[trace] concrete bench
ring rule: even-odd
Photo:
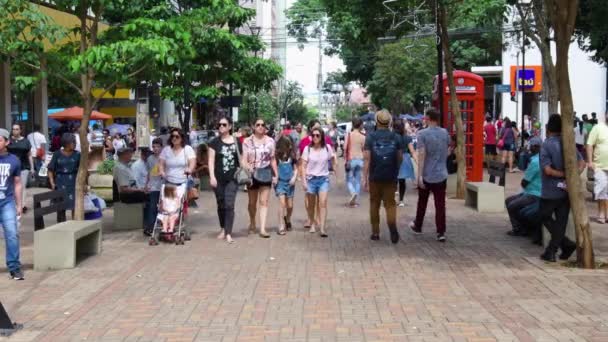
[[[114,202],[113,205],[114,212],[113,221],[113,230],[130,230],[143,229],[144,220],[143,213],[144,207],[144,203],[132,203],[128,204],[120,202]]]
[[[78,255],[92,255],[101,253],[102,233],[101,221],[96,220],[94,221],[68,221],[59,223],[34,232],[34,269],[38,271],[72,268],[76,265]]]
[[[504,189],[503,187],[487,182],[466,182],[465,206],[471,207],[482,213],[498,213],[503,212],[505,208]]]

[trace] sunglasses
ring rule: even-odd
[[[229,124],[227,123],[220,123],[219,122],[218,127],[228,127]]]
[[[179,135],[171,135],[172,140],[174,138],[181,138],[181,136]]]
[[[265,123],[256,123],[255,126],[258,127],[265,127]]]
[[[312,136],[316,138],[320,138],[322,136],[319,134],[313,134]]]

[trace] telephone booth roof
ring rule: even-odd
[[[471,95],[477,97],[483,98],[485,95],[485,91],[484,86],[485,82],[483,78],[480,76],[470,72],[460,70],[456,70],[453,72],[457,95]],[[443,76],[444,82],[445,94],[450,94],[448,84],[447,73],[444,73]],[[437,76],[435,76],[434,83],[434,97],[438,95],[437,86],[438,88]]]

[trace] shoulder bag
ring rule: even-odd
[[[236,153],[237,151],[238,165],[239,165],[236,170],[234,177],[238,185],[251,185],[252,183],[252,176],[250,172],[246,168],[240,167],[241,163],[241,155],[238,146],[235,141]]]

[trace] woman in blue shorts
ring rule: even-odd
[[[291,218],[293,210],[293,200],[297,175],[296,163],[297,161],[294,155],[294,149],[292,141],[288,136],[283,136],[276,142],[276,151],[275,155],[278,173],[278,179],[275,188],[275,192],[280,201],[279,218],[280,223],[278,233],[280,235],[285,235],[287,231],[291,231],[292,227],[291,222]]]
[[[327,206],[328,192],[330,187],[329,178],[331,164],[331,170],[336,170],[336,159],[331,146],[325,144],[325,135],[323,129],[316,128],[311,131],[312,143],[304,149],[302,156],[302,168],[304,176],[302,182],[303,188],[307,193],[318,197],[317,201],[319,212],[319,222],[315,222],[314,215],[314,207],[307,209],[308,219],[313,223],[310,229],[310,233],[316,233],[316,226],[319,226],[321,237],[327,237],[326,228]]]
[[[501,140],[503,141],[502,156],[502,164],[508,163],[509,172],[512,173],[514,172],[513,166],[514,160],[514,153],[516,149],[516,143],[518,134],[511,121],[507,118],[505,118],[504,125],[505,125],[501,135]]]

